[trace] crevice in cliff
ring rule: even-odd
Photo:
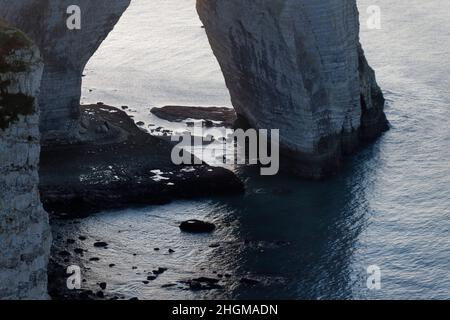
[[[1,91],[0,98],[0,129],[4,130],[9,127],[12,122],[18,121],[20,115],[25,115],[23,116],[34,114],[35,110],[34,106],[35,98],[21,93],[15,94],[8,94]]]

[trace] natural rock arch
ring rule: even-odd
[[[112,29],[128,6],[131,0],[98,0],[94,1],[86,0],[20,0],[16,1],[0,0],[0,16],[27,33],[39,47],[45,61],[44,72],[41,84],[41,93],[39,101],[41,110],[40,128],[42,135],[42,142],[46,144],[71,142],[77,139],[81,117],[80,104],[82,74],[86,64]],[[82,28],[78,30],[68,30],[66,23],[68,17],[67,8],[71,5],[77,5],[81,8]]]
[[[320,1],[298,0],[197,0],[197,11],[204,24],[211,46],[223,72],[236,112],[256,128],[280,129],[281,146],[285,160],[290,159],[291,169],[301,176],[318,178],[334,172],[339,167],[343,155],[356,149],[364,140],[376,137],[387,127],[387,121],[383,111],[384,101],[381,91],[376,83],[374,73],[367,63],[359,42],[359,26],[356,0],[324,0]],[[42,143],[66,143],[79,140],[81,79],[85,65],[114,26],[129,4],[131,0],[22,0],[18,1],[0,0],[0,15],[29,34],[41,49],[45,60],[45,66],[40,95]],[[66,25],[66,8],[74,4],[79,5],[82,11],[82,30],[68,31]]]
[[[368,64],[359,41],[359,15],[355,0],[323,0],[319,1],[299,0],[261,0],[244,2],[239,0],[197,0],[197,10],[204,24],[212,49],[220,64],[237,114],[247,120],[252,127],[280,129],[280,135],[284,164],[301,177],[320,178],[333,173],[340,167],[343,155],[353,152],[366,140],[374,139],[387,129],[388,124],[384,112],[384,97],[375,80],[375,74]]]

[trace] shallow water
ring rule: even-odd
[[[176,298],[394,298],[450,298],[450,127],[447,122],[450,102],[450,54],[448,50],[450,31],[450,4],[446,0],[376,1],[361,0],[362,39],[369,61],[377,72],[378,81],[388,99],[387,114],[393,128],[374,144],[352,158],[339,176],[324,182],[306,182],[287,177],[260,177],[251,169],[240,169],[239,174],[246,179],[247,193],[241,196],[174,202],[168,205],[101,213],[73,224],[58,221],[53,228],[56,236],[63,236],[55,243],[62,248],[65,238],[85,235],[89,238],[71,246],[89,249],[82,259],[98,256],[101,261],[89,263],[88,287],[100,281],[108,281],[108,293],[151,299]],[[132,6],[125,14],[120,23],[88,65],[84,82],[84,102],[102,101],[115,105],[128,105],[136,110],[136,118],[153,123],[159,121],[148,115],[148,107],[173,103],[189,105],[231,105],[217,64],[212,56],[194,9],[194,1],[161,0],[157,1],[133,0]],[[210,235],[190,235],[179,232],[178,223],[191,217],[217,222],[218,230]],[[215,276],[229,274],[222,282],[224,289],[192,292],[180,281],[201,276]],[[382,30],[367,30],[365,23],[367,5],[378,4],[382,11]],[[372,291],[366,288],[366,267],[378,264],[382,273],[382,290]],[[158,267],[167,267],[167,271],[149,284],[142,283],[147,273]],[[253,287],[238,282],[243,276],[261,281]],[[109,249],[96,249],[92,245],[97,239],[109,242]]]

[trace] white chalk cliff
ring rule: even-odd
[[[359,26],[356,0],[197,0],[197,10],[204,25],[213,51],[221,67],[237,114],[255,128],[280,129],[282,155],[281,162],[300,176],[318,178],[334,173],[341,163],[344,155],[353,151],[364,142],[380,135],[387,128],[383,95],[367,62],[359,41]],[[47,215],[41,206],[38,193],[39,125],[43,136],[42,143],[70,143],[79,141],[83,123],[79,106],[82,73],[86,64],[129,5],[129,0],[0,0],[0,16],[25,32],[41,50],[45,66],[39,95],[42,64],[38,49],[21,33],[0,23],[0,291],[0,298],[46,298],[46,271],[50,242],[50,234]],[[71,4],[81,7],[81,30],[68,30],[66,25],[67,9]],[[38,94],[41,111],[40,123],[37,107]]]
[[[47,297],[47,267],[51,237],[47,214],[41,206],[38,189],[38,168],[40,148],[39,141],[39,116],[37,99],[43,66],[39,51],[24,34],[5,25],[0,20],[0,299],[43,299]]]
[[[219,62],[232,98],[232,103],[239,116],[256,128],[280,129],[282,156],[281,161],[299,175],[309,177],[321,177],[335,172],[341,163],[343,155],[351,152],[366,140],[376,137],[387,128],[387,121],[383,111],[384,100],[373,71],[368,65],[359,41],[359,24],[356,0],[254,0],[250,1],[234,0],[197,0],[197,10],[204,24],[213,51]],[[45,66],[40,99],[42,108],[41,127],[44,143],[69,142],[79,139],[81,117],[79,105],[82,72],[89,59],[114,26],[129,4],[130,0],[41,0],[0,0],[0,15],[27,32],[44,54]],[[67,6],[76,4],[82,9],[82,29],[71,31],[66,28]]]
[[[130,0],[16,0],[0,0],[0,16],[10,23],[23,31],[38,45],[44,58],[45,64],[40,97],[42,142],[51,144],[60,143],[69,143],[75,141],[79,138],[80,124],[80,103],[82,74],[86,64],[115,25],[129,4]],[[81,30],[68,30],[66,21],[71,16],[66,12],[70,5],[78,5],[81,10]]]
[[[387,128],[387,121],[383,111],[384,101],[381,91],[376,82],[374,73],[367,63],[359,41],[359,16],[355,0],[255,0],[251,1],[233,0],[197,0],[197,10],[204,24],[211,46],[223,72],[236,112],[254,128],[280,129],[281,147],[283,151],[282,162],[300,176],[319,178],[335,172],[342,162],[342,156],[353,151],[365,140],[374,138]]]

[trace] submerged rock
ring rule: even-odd
[[[72,255],[68,252],[69,251],[64,250],[62,252],[61,250],[58,254],[63,257],[67,257]]]
[[[100,247],[104,248],[108,246],[108,245],[107,243],[102,241],[99,241],[94,243],[94,247]]]
[[[43,205],[49,213],[66,212],[67,216],[84,215],[104,210],[140,205],[165,204],[174,199],[184,199],[221,194],[240,194],[244,192],[244,185],[234,173],[224,168],[208,166],[205,162],[195,166],[195,171],[188,170],[193,165],[177,165],[172,162],[171,155],[173,145],[169,142],[141,131],[123,110],[106,105],[99,108],[92,106],[82,106],[83,115],[88,117],[92,126],[106,122],[110,125],[111,130],[117,130],[121,139],[113,141],[106,137],[94,143],[88,142],[82,144],[47,146],[42,147],[40,171],[40,188]]]
[[[84,250],[80,248],[75,248],[74,251],[77,255],[78,254],[82,255],[84,252]]]
[[[190,220],[188,220],[181,223],[179,227],[181,231],[194,233],[207,233],[212,232],[215,230],[216,226],[212,223],[202,221],[194,219]]]
[[[223,107],[206,107],[184,106],[166,106],[159,108],[152,108],[151,113],[165,120],[175,122],[180,122],[188,120],[188,119],[205,120],[205,126],[207,127],[220,126],[231,127],[237,118],[234,109]],[[191,126],[195,123],[187,122],[187,126]],[[213,121],[219,122],[216,125]]]
[[[219,284],[219,279],[210,278],[206,277],[199,277],[201,278],[192,279],[180,282],[186,285],[187,285],[189,289],[194,291],[207,290],[219,289],[223,289],[223,286]]]
[[[155,275],[159,275],[165,272],[166,270],[167,272],[167,268],[158,267],[160,268],[157,269],[152,271],[153,274]]]
[[[252,286],[256,285],[260,283],[261,282],[257,280],[244,277],[240,279],[240,283],[250,286]]]

